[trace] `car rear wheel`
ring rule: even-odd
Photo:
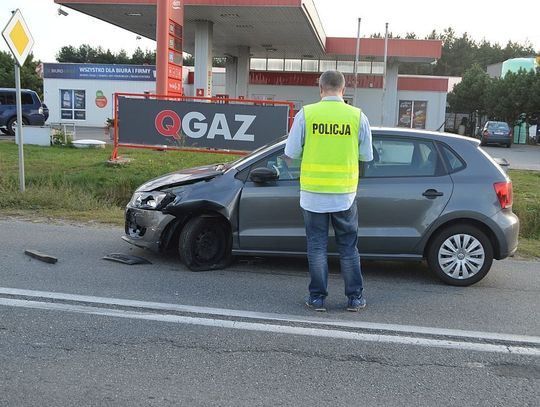
[[[200,271],[218,269],[223,268],[230,264],[232,258],[231,251],[231,244],[232,240],[230,230],[228,226],[224,220],[212,217],[196,217],[187,222],[180,234],[179,241],[179,254],[185,265],[192,271]]]
[[[475,283],[481,280],[487,274],[491,267],[493,259],[493,249],[492,244],[487,236],[478,228],[474,226],[465,224],[459,224],[444,229],[433,238],[428,251],[427,258],[430,269],[444,282],[451,285],[460,286],[467,286]]]
[[[17,121],[16,117],[12,117],[7,123],[7,130],[10,136],[15,136],[15,130],[17,126]],[[22,120],[23,124],[24,125],[28,125],[28,121],[27,120],[23,118]]]

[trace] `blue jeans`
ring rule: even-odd
[[[357,247],[358,216],[356,202],[349,209],[341,212],[323,213],[317,213],[303,210],[306,231],[308,260],[311,279],[309,290],[311,297],[327,297],[327,293],[328,279],[327,245],[330,219],[335,232],[335,239],[339,253],[341,273],[345,284],[345,295],[357,297],[362,296],[363,284],[359,253]]]

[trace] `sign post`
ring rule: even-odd
[[[17,115],[17,136],[19,149],[19,177],[20,191],[24,193],[25,189],[24,157],[23,144],[22,113],[20,67],[23,66],[25,61],[32,49],[34,42],[33,38],[29,30],[19,9],[17,9],[12,16],[2,33],[2,34],[16,61],[15,66],[16,103]]]

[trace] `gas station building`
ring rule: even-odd
[[[438,130],[445,121],[446,99],[449,79],[442,77],[399,75],[399,68],[402,63],[426,64],[435,62],[441,56],[442,42],[438,40],[422,40],[388,39],[385,65],[385,39],[361,38],[359,46],[359,58],[357,82],[353,73],[356,55],[356,38],[327,37],[312,0],[54,0],[57,4],[70,8],[157,41],[158,51],[156,93],[160,93],[160,75],[170,82],[168,88],[188,95],[293,101],[296,109],[319,100],[317,80],[321,72],[330,69],[339,69],[347,79],[346,101],[363,109],[373,125],[414,127]],[[62,77],[56,77],[54,87],[49,86],[52,80],[45,75],[45,99],[53,113],[56,104],[61,105]],[[183,16],[179,26],[170,19],[169,29],[160,27],[164,22],[162,1],[166,2],[174,9],[182,6]],[[195,67],[189,70],[178,61],[182,51],[192,54],[195,59]],[[226,70],[212,68],[213,57],[226,57]],[[74,85],[73,77],[69,86],[84,87],[86,82],[100,80],[80,78]],[[168,52],[164,54],[170,64],[163,62],[163,45]],[[139,92],[148,91],[148,83],[144,83]],[[81,120],[80,125],[95,125]],[[129,89],[134,91],[138,87],[134,83]],[[99,87],[94,81],[92,89]]]

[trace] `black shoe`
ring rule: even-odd
[[[313,297],[309,296],[305,298],[305,303],[307,307],[316,311],[321,312],[326,312],[327,310],[324,297]]]
[[[362,296],[358,297],[353,296],[349,297],[348,302],[346,309],[352,312],[356,312],[366,307],[366,301]]]

